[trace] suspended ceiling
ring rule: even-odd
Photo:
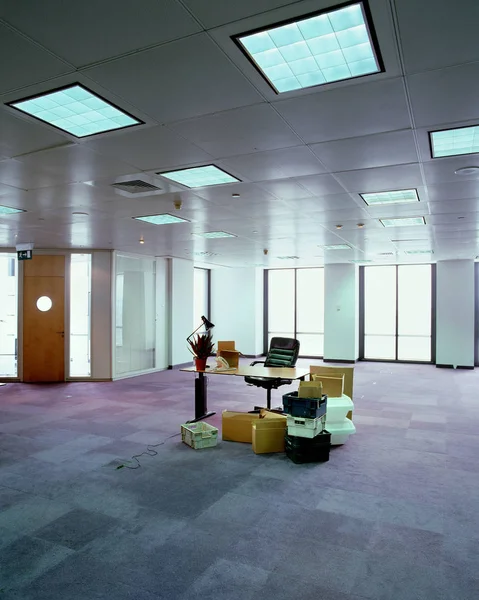
[[[235,3],[222,0],[106,0],[71,3],[60,0],[0,0],[0,204],[27,211],[0,217],[0,248],[14,248],[17,243],[33,242],[36,248],[113,249],[142,254],[187,258],[206,265],[283,267],[320,265],[331,262],[370,261],[374,264],[473,258],[479,253],[479,175],[455,175],[460,167],[479,166],[479,154],[431,159],[428,131],[479,124],[479,47],[477,40],[479,5],[475,0],[421,0],[419,9],[417,0],[369,0],[369,4],[385,71],[360,78],[279,94],[273,91],[230,37],[335,5],[329,1],[244,0]],[[141,126],[79,139],[15,111],[5,103],[78,82],[145,122]],[[239,179],[240,183],[191,189],[170,182],[156,173],[213,163]],[[359,193],[416,188],[420,201],[416,203],[367,207]],[[156,226],[135,220],[131,217],[161,213],[175,214],[190,222]],[[111,184],[140,179],[161,189],[132,195]],[[424,216],[425,226],[385,228],[379,219]],[[209,231],[225,231],[237,237],[205,240],[195,234]],[[324,250],[323,245],[348,244],[352,250]],[[409,251],[430,251],[434,254],[405,254]]]

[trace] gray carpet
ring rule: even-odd
[[[233,600],[268,599],[389,600],[471,600],[479,597],[479,372],[440,370],[431,366],[361,363],[356,367],[354,420],[358,431],[344,446],[333,448],[328,464],[295,465],[283,455],[256,456],[249,445],[221,441],[216,448],[195,452],[176,438],[165,440],[193,415],[193,375],[174,371],[110,383],[77,383],[49,386],[10,384],[0,389],[0,600],[192,599],[225,598]],[[209,407],[219,413],[226,408],[247,410],[264,400],[264,391],[247,386],[238,377],[210,376]],[[139,470],[114,468],[130,456],[164,440],[156,456],[142,457]],[[272,393],[279,401],[284,389]],[[220,413],[209,421],[220,424]]]

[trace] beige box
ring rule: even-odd
[[[239,364],[240,351],[235,349],[235,341],[218,341],[217,346],[217,356],[224,358],[227,361],[230,368],[238,368]]]
[[[247,443],[252,443],[252,424],[262,420],[278,420],[286,422],[285,417],[277,413],[266,411],[261,411],[261,413],[249,413],[229,411],[222,412],[222,439],[226,441],[231,441]]]
[[[312,375],[313,381],[322,383],[323,394],[326,394],[330,398],[334,398],[341,397],[344,392],[344,374],[340,375],[338,374],[333,376],[319,375]]]
[[[319,381],[300,381],[299,385],[298,394],[298,398],[321,398],[323,393],[322,387],[322,383]]]
[[[354,367],[342,366],[334,366],[312,365],[310,367],[310,374],[311,380],[315,374],[316,375],[336,376],[339,374],[344,376],[344,394],[354,401],[353,393],[354,377]],[[348,411],[347,417],[352,421],[353,415],[352,411]]]
[[[264,418],[252,423],[252,445],[253,451],[257,454],[285,452],[285,437],[287,420],[285,416],[278,415],[279,419],[273,418]]]

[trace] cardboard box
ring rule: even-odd
[[[322,384],[323,393],[332,398],[336,398],[342,396],[344,392],[344,374],[331,376],[327,376],[322,374],[320,375],[312,375],[313,381],[319,382],[319,380]]]
[[[319,381],[312,380],[314,381],[300,381],[299,385],[298,394],[298,398],[317,398],[321,399],[324,392],[322,389],[322,383]]]
[[[218,341],[217,346],[217,356],[220,356],[226,360],[231,368],[238,368],[239,362],[240,351],[236,350],[234,341]]]
[[[286,422],[285,417],[277,413],[266,411],[261,411],[261,413],[249,413],[229,411],[222,412],[222,440],[248,443],[252,443],[252,424],[262,420],[278,420]]]
[[[276,419],[272,418],[268,418],[258,419],[252,426],[252,445],[253,451],[257,454],[285,452],[285,447],[286,417],[278,415],[280,418]]]
[[[310,365],[310,378],[319,374],[329,376],[335,376],[339,373],[344,375],[344,394],[354,401],[353,395],[354,373],[354,367],[340,366],[330,366]],[[347,417],[352,420],[353,415],[352,410],[348,412]]]

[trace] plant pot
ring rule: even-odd
[[[207,358],[199,358],[195,357],[195,366],[197,371],[204,371],[206,368]]]

